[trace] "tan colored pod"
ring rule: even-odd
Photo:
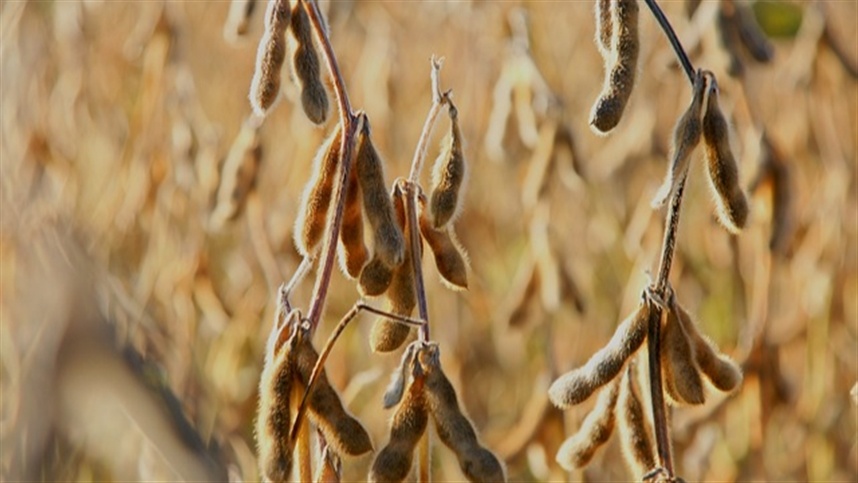
[[[371,141],[369,123],[365,120],[361,133],[359,134],[355,166],[362,195],[364,213],[373,231],[374,239],[373,249],[375,255],[391,269],[400,266],[405,258],[405,243],[402,231],[396,220],[392,202],[385,183],[383,165],[382,161]]]
[[[619,325],[608,344],[595,353],[584,366],[571,371],[563,375],[554,382],[549,389],[549,397],[554,404],[561,408],[566,408],[584,401],[596,390],[614,379],[625,365],[627,361],[640,347],[646,337],[650,308],[649,301],[640,304],[636,311],[632,314]]]
[[[358,282],[358,289],[362,296],[366,296],[371,297],[381,295],[388,289],[393,277],[393,270],[386,265],[379,257],[375,256],[362,268]]]
[[[743,377],[740,367],[730,358],[718,352],[717,347],[700,333],[690,315],[678,303],[674,306],[678,319],[693,345],[697,364],[702,372],[719,391],[729,392],[735,389],[741,384]]]
[[[369,258],[368,252],[364,241],[360,186],[358,181],[356,169],[353,167],[350,171],[348,180],[346,197],[338,244],[338,257],[341,269],[348,278],[354,279],[359,277]]]
[[[310,418],[321,430],[328,444],[337,454],[357,456],[373,450],[371,440],[367,432],[361,424],[345,410],[336,391],[331,385],[323,368],[315,383],[314,388],[308,399],[308,414]],[[312,345],[308,331],[300,329],[297,335],[296,350],[296,375],[302,386],[306,388],[319,355]]]
[[[468,480],[474,482],[499,482],[506,481],[506,475],[503,467],[495,455],[480,445],[475,431],[470,421],[461,411],[455,390],[443,372],[440,362],[438,344],[430,344],[420,349],[417,357],[426,376],[425,388],[426,400],[436,428],[439,439],[456,454],[461,470]]]
[[[701,117],[706,89],[706,81],[702,71],[696,73],[693,89],[692,100],[687,109],[678,120],[674,128],[671,152],[671,162],[665,180],[650,204],[654,208],[659,208],[673,195],[680,180],[686,176],[690,163],[691,156],[700,141],[702,133]]]
[[[293,390],[296,385],[294,381],[296,369],[296,353],[294,349],[293,323],[298,314],[296,310],[271,331],[266,349],[265,361],[259,384],[259,403],[255,428],[260,475],[263,481],[272,482],[282,482],[289,481],[293,460],[292,452],[289,447],[289,435],[291,427],[291,399]]]
[[[414,343],[408,345],[402,356],[400,363],[397,369],[393,374],[390,382],[383,396],[383,405],[385,409],[391,408],[399,403],[403,395],[405,388],[407,378],[409,374],[409,369],[413,367],[414,358],[416,354],[417,345]]]
[[[212,212],[210,220],[212,228],[221,229],[227,221],[235,218],[241,211],[249,194],[255,186],[258,170],[262,157],[262,150],[259,140],[259,124],[248,118],[243,124],[238,134],[232,144],[223,165],[221,177],[216,196],[215,206]]]
[[[334,183],[340,163],[341,141],[342,128],[338,125],[336,129],[329,135],[317,152],[313,164],[311,177],[306,186],[300,203],[294,231],[295,243],[298,250],[303,256],[314,256],[318,249],[326,227],[331,202]]]
[[[769,247],[772,252],[782,255],[788,250],[794,222],[793,217],[792,202],[793,198],[789,166],[779,149],[773,145],[767,135],[763,135],[762,144],[762,158],[754,179],[750,185],[749,190],[757,195],[757,191],[766,191],[762,188],[767,188],[771,197],[770,201],[771,232],[769,242]]]
[[[630,97],[635,83],[638,58],[640,48],[638,34],[638,20],[639,8],[636,0],[613,0],[611,4],[612,8],[612,16],[613,34],[611,47],[613,64],[605,61],[606,71],[605,82],[601,93],[594,105],[591,114],[589,123],[597,134],[606,134],[616,127],[620,120]]]
[[[714,194],[717,207],[718,218],[728,231],[734,234],[740,232],[745,225],[749,214],[749,208],[745,195],[740,186],[739,174],[736,160],[733,155],[729,139],[729,129],[727,121],[720,109],[718,102],[718,91],[717,84],[712,77],[709,88],[707,108],[703,118],[703,135],[710,185]]]
[[[619,421],[618,429],[623,453],[635,479],[640,480],[656,466],[655,450],[650,435],[650,425],[647,419],[642,402],[634,365],[630,364],[621,381],[621,388],[617,406]]]
[[[292,56],[293,71],[301,89],[301,99],[304,112],[311,121],[316,124],[321,124],[326,120],[329,106],[327,94],[321,76],[319,57],[313,39],[312,26],[309,18],[302,5],[305,2],[298,2],[292,13],[290,31],[295,44]]]
[[[414,377],[395,413],[391,422],[390,437],[388,444],[375,456],[369,475],[369,482],[401,482],[407,477],[411,470],[414,451],[428,424],[428,412],[424,392],[424,381],[421,375]]]
[[[613,432],[616,420],[615,412],[620,386],[620,378],[616,378],[607,385],[600,393],[595,406],[587,416],[578,431],[564,442],[559,449],[556,456],[556,460],[567,472],[582,468],[588,464],[598,449],[602,447],[609,439]]]
[[[661,331],[661,340],[662,374],[665,388],[673,401],[680,404],[699,405],[705,403],[705,394],[699,370],[696,365],[694,349],[677,316],[672,308],[667,308],[662,311],[663,325]]]
[[[290,22],[290,12],[289,0],[269,0],[265,16],[265,29],[258,48],[255,68],[249,95],[249,99],[254,112],[257,116],[265,116],[276,100],[279,93],[281,81],[281,71],[286,55],[286,30]]]
[[[419,226],[422,237],[427,243],[434,256],[436,266],[444,284],[452,290],[465,290],[468,286],[467,278],[468,264],[464,250],[455,236],[451,226],[443,227],[439,229],[434,228],[425,207],[425,198],[421,195],[420,204],[421,211],[419,219]]]
[[[460,211],[463,197],[462,189],[466,181],[467,173],[467,166],[464,158],[462,144],[462,137],[458,122],[457,109],[450,103],[449,108],[449,114],[451,122],[451,131],[446,145],[437,159],[434,166],[432,176],[432,185],[428,212],[433,227],[437,229],[444,227],[456,219]]]

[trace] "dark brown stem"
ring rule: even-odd
[[[406,212],[408,219],[409,234],[411,245],[411,258],[414,272],[415,290],[417,300],[418,314],[419,318],[427,322],[420,327],[418,335],[421,342],[428,342],[430,338],[428,318],[428,306],[425,293],[425,288],[422,270],[422,248],[421,237],[418,226],[417,209],[420,192],[418,185],[412,182],[406,182],[403,192],[406,199]]]
[[[311,305],[308,314],[312,334],[319,323],[326,299],[336,255],[336,246],[344,212],[347,181],[352,167],[355,134],[360,127],[353,112],[339,67],[317,5],[314,0],[303,0],[301,4],[310,19],[316,38],[321,46],[324,59],[332,78],[342,126],[340,169],[340,175],[334,187],[335,212],[327,228],[321,261],[321,270],[316,279]]]
[[[672,26],[661,9],[656,0],[645,0],[646,4],[654,16],[667,37],[673,49],[691,84],[694,85],[695,74],[695,70],[688,56],[678,38]]]

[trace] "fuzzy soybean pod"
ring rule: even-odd
[[[412,257],[410,231],[405,208],[404,197],[398,183],[394,183],[392,196],[395,215],[398,223],[405,235],[405,241],[404,260],[401,265],[393,270],[392,278],[386,293],[388,311],[399,315],[410,316],[417,303]],[[389,352],[397,349],[403,344],[410,334],[411,328],[395,320],[380,316],[375,322],[370,332],[370,343],[374,352]]]
[[[363,218],[360,198],[361,194],[356,169],[352,169],[349,174],[345,204],[340,232],[338,248],[338,257],[341,269],[346,276],[352,279],[358,278],[361,274],[363,267],[367,264],[368,254],[364,241],[363,228]]]
[[[625,365],[627,360],[638,350],[646,337],[647,327],[650,310],[650,302],[643,302],[633,313],[618,326],[613,336],[606,346],[602,348],[593,355],[584,366],[571,371],[563,375],[554,382],[549,389],[549,396],[552,402],[557,406],[564,409],[584,401],[596,390],[614,379]]]
[[[632,363],[628,368],[621,381],[621,388],[617,406],[619,421],[619,433],[624,456],[634,475],[635,479],[639,480],[657,466],[654,448],[650,435],[650,426],[645,414],[641,398],[641,393],[636,376],[635,368]]]
[[[705,403],[705,395],[699,369],[696,364],[694,349],[687,334],[673,309],[669,307],[662,311],[663,326],[661,332],[661,349],[662,375],[666,392],[675,403],[681,404],[699,405]]]
[[[556,460],[567,472],[582,468],[588,464],[598,449],[608,441],[614,430],[616,421],[615,412],[620,387],[619,383],[620,377],[612,381],[601,391],[595,406],[585,419],[577,433],[565,441],[558,450]]]
[[[393,277],[393,270],[389,267],[375,254],[372,259],[362,268],[358,281],[358,290],[362,296],[369,297],[373,297],[383,294],[389,287]]]
[[[292,14],[290,29],[295,45],[292,55],[293,72],[301,90],[301,99],[304,112],[311,121],[316,124],[322,124],[327,118],[329,104],[327,94],[321,76],[319,56],[313,41],[312,25],[308,16],[302,5],[305,2],[296,2],[296,6]]]
[[[713,78],[710,83],[707,106],[703,119],[703,134],[710,186],[715,196],[718,218],[728,231],[735,234],[740,232],[745,225],[749,214],[749,207],[744,193],[741,188],[737,164],[732,152],[729,139],[729,130],[727,121],[720,109],[718,102],[718,91],[717,84]]]
[[[674,304],[674,308],[677,318],[692,344],[697,364],[702,372],[718,390],[725,392],[732,391],[740,385],[743,378],[741,370],[737,364],[730,358],[718,352],[717,347],[698,331],[695,323],[688,312],[678,304]]]
[[[428,412],[426,400],[424,393],[424,376],[417,374],[413,379],[395,413],[391,422],[389,443],[375,456],[369,475],[369,482],[399,482],[404,480],[410,472],[412,466],[414,450],[428,425]]]
[[[273,328],[268,340],[264,365],[259,384],[259,404],[255,429],[257,444],[257,451],[261,478],[268,482],[284,482],[289,480],[293,459],[289,446],[289,435],[291,423],[291,400],[296,370],[296,353],[294,349],[294,335],[285,341],[281,340],[288,337],[294,324],[285,321],[281,326]],[[290,314],[290,319],[299,315],[296,311]]]
[[[418,341],[408,345],[402,356],[400,363],[396,371],[392,375],[391,380],[385,391],[383,398],[383,405],[385,409],[391,408],[399,403],[404,393],[407,377],[409,373],[409,369],[413,367]]]
[[[342,131],[339,125],[328,137],[319,149],[313,162],[312,175],[305,188],[300,204],[294,230],[296,247],[303,256],[313,256],[318,249],[321,240],[326,226],[334,183],[340,162],[340,139]]]
[[[265,116],[278,97],[281,81],[281,70],[286,54],[286,30],[290,23],[290,9],[289,0],[269,0],[265,16],[265,29],[257,50],[256,64],[249,94],[249,99],[254,112],[259,116]]]
[[[596,25],[595,38],[596,44],[604,60],[609,61],[612,55],[611,48],[613,32],[612,10],[611,6],[612,0],[596,0],[595,5],[595,17]]]
[[[457,109],[450,103],[449,110],[451,125],[449,140],[436,161],[433,170],[429,209],[429,215],[433,227],[438,229],[446,226],[457,217],[461,207],[463,195],[462,191],[467,177],[467,166],[463,154],[462,137],[458,121]]]
[[[308,399],[308,414],[310,418],[321,430],[328,444],[337,454],[355,456],[363,454],[373,450],[371,440],[367,432],[361,424],[345,410],[336,391],[331,385],[323,368]],[[306,388],[319,355],[312,345],[308,331],[301,329],[297,335],[298,339],[296,345],[296,375],[302,386]]]
[[[421,366],[426,375],[425,392],[429,410],[432,415],[439,439],[456,454],[461,470],[468,480],[474,482],[498,482],[507,481],[503,466],[494,454],[479,444],[476,433],[470,421],[461,411],[455,390],[441,368],[439,351],[437,344],[431,344],[421,350],[418,355]]]
[[[630,97],[635,83],[637,65],[640,47],[638,35],[638,20],[639,8],[636,0],[615,0],[611,2],[612,38],[611,48],[613,64],[605,61],[606,73],[604,85],[601,93],[593,107],[590,118],[590,125],[597,134],[606,134],[616,127],[620,120]]]
[[[391,198],[387,190],[384,178],[383,163],[371,141],[369,124],[366,120],[359,135],[355,166],[362,195],[364,213],[373,231],[374,237],[374,255],[389,267],[394,268],[401,265],[405,257],[405,243],[400,225],[396,223],[396,219]]]
[[[427,243],[434,256],[436,266],[443,282],[447,287],[453,290],[466,290],[468,285],[467,276],[467,258],[463,249],[452,231],[452,226],[443,227],[435,229],[425,208],[425,199],[421,196],[420,203],[421,211],[419,221],[419,227],[422,237]]]
[[[706,84],[705,77],[702,72],[698,71],[695,77],[692,100],[687,109],[678,120],[674,128],[671,152],[671,162],[665,180],[650,204],[654,208],[660,208],[674,193],[679,182],[687,173],[692,153],[700,142],[702,131],[701,118]]]

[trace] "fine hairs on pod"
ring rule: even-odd
[[[363,229],[363,220],[360,187],[356,169],[352,168],[349,174],[345,204],[339,238],[338,251],[338,258],[342,272],[350,279],[355,279],[360,276],[369,256],[364,240]],[[384,289],[375,294],[381,294],[386,287],[386,283]]]
[[[590,124],[596,134],[606,134],[618,125],[632,92],[635,82],[637,65],[640,47],[639,40],[638,24],[639,8],[636,0],[615,0],[610,2],[612,31],[611,44],[611,57],[605,61],[606,75],[603,88],[593,107],[590,118]]]
[[[656,466],[656,462],[654,446],[650,437],[651,431],[650,425],[647,419],[641,397],[641,393],[637,378],[636,364],[629,365],[622,379],[617,409],[619,416],[619,434],[622,445],[622,450],[626,460],[635,478],[639,480]]]
[[[682,404],[699,405],[705,403],[705,395],[699,369],[696,365],[694,349],[673,308],[669,306],[662,310],[661,351],[662,372],[665,390],[675,404]]]
[[[329,106],[327,94],[321,76],[319,56],[313,41],[312,26],[309,17],[304,9],[305,2],[298,1],[293,11],[290,26],[290,30],[294,44],[292,51],[292,62],[294,77],[301,90],[301,100],[303,109],[307,117],[315,124],[322,124],[326,120]]]
[[[453,290],[467,290],[467,259],[464,250],[452,231],[452,226],[442,227],[437,229],[433,227],[425,208],[425,197],[421,194],[419,200],[420,211],[419,220],[419,226],[422,237],[427,243],[434,257],[435,263],[444,285]]]
[[[313,162],[312,173],[302,196],[294,229],[295,245],[303,256],[313,256],[317,250],[325,229],[332,197],[333,187],[340,162],[340,141],[342,130],[339,125],[327,138],[319,149]]]
[[[464,158],[462,144],[462,137],[458,122],[458,112],[455,106],[450,101],[448,106],[451,128],[449,138],[436,161],[432,173],[432,186],[428,211],[432,226],[437,229],[448,226],[458,215],[461,209],[463,195],[462,191],[467,178],[467,166]]]
[[[744,193],[741,188],[737,163],[730,145],[728,123],[721,110],[718,101],[718,86],[713,77],[709,82],[707,107],[703,119],[703,135],[707,165],[708,178],[714,195],[717,209],[718,219],[728,231],[735,234],[740,232],[747,222],[749,207]]]
[[[609,382],[616,377],[625,365],[627,360],[638,350],[646,337],[648,320],[651,309],[650,302],[644,300],[632,314],[619,325],[608,344],[595,353],[584,366],[573,370],[563,375],[554,382],[549,389],[549,396],[552,402],[557,406],[564,409],[584,401],[596,390]]]
[[[281,79],[281,71],[286,55],[286,30],[290,22],[290,9],[289,0],[269,0],[265,15],[265,26],[264,33],[259,43],[254,74],[251,83],[249,98],[254,113],[259,116],[265,116],[277,98],[280,89]]]
[[[590,462],[596,452],[600,448],[608,441],[614,430],[616,421],[615,413],[620,387],[620,378],[616,378],[604,387],[600,393],[595,406],[587,416],[578,431],[564,442],[559,449],[556,456],[556,460],[567,472],[582,468]]]

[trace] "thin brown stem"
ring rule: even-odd
[[[444,104],[446,104],[449,98],[449,92],[442,92],[440,89],[440,70],[443,64],[443,58],[438,59],[433,56],[431,60],[431,86],[433,101],[422,130],[421,135],[418,141],[411,167],[409,178],[410,183],[418,183],[419,179],[426,156],[429,141],[438,117]]]
[[[428,320],[428,306],[425,291],[425,287],[422,269],[422,246],[421,237],[418,226],[417,208],[420,191],[419,186],[415,183],[406,181],[403,191],[405,198],[406,214],[408,218],[409,236],[411,244],[411,257],[414,274],[415,288],[419,318],[427,322],[421,326],[418,334],[419,340],[425,343],[430,340],[430,336]]]

